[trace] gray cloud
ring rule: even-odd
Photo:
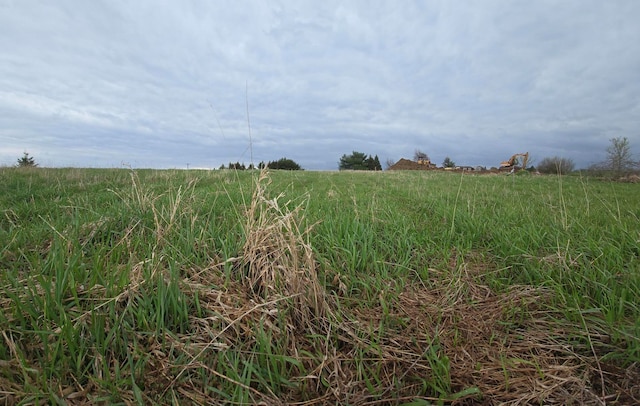
[[[124,163],[140,167],[214,167],[233,161],[249,161],[248,100],[254,160],[274,160],[286,155],[309,169],[335,169],[340,155],[356,150],[379,155],[381,159],[411,157],[416,148],[424,150],[440,163],[448,155],[458,163],[496,165],[516,152],[528,151],[536,158],[564,154],[582,167],[602,159],[610,137],[627,136],[638,152],[640,115],[639,44],[640,3],[633,1],[570,1],[400,2],[266,2],[144,1],[42,2],[4,0],[0,5],[0,150],[0,164],[12,164],[26,149],[46,166],[118,166]]]

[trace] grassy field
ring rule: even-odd
[[[208,404],[490,404],[640,404],[640,186],[578,177],[472,175],[437,172],[283,172],[185,171],[0,168],[0,403],[47,404]]]

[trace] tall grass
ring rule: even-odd
[[[352,173],[282,172],[263,173],[222,171],[152,171],[1,168],[0,173],[0,327],[0,399],[6,403],[259,403],[394,403],[427,404],[434,402],[630,404],[637,400],[640,378],[640,221],[640,191],[635,184],[612,183],[580,177],[490,176],[427,172]]]

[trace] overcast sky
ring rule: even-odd
[[[412,157],[418,148],[440,165],[447,155],[458,164],[495,166],[515,153],[529,151],[534,161],[556,155],[572,158],[579,168],[603,160],[611,137],[628,136],[636,155],[640,150],[640,0],[327,1],[57,0],[0,0],[0,165],[13,165],[26,150],[43,166],[166,168],[211,168],[238,161],[247,163],[291,158],[307,169],[336,169],[340,156],[356,151],[378,156],[382,162]]]

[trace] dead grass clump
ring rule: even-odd
[[[463,265],[448,274],[432,270],[436,277],[432,282],[433,289],[416,286],[406,289],[387,313],[382,307],[356,311],[359,325],[388,326],[385,342],[380,346],[381,362],[393,361],[392,371],[402,371],[407,383],[421,375],[440,386],[431,388],[436,392],[447,389],[442,395],[456,404],[491,404],[620,405],[637,403],[640,386],[637,366],[624,369],[600,363],[590,355],[591,349],[576,344],[576,339],[585,335],[584,327],[570,324],[551,306],[552,292],[543,288],[517,285],[499,294],[478,280],[482,277]],[[442,366],[449,366],[448,376],[438,369]],[[456,398],[461,392],[467,395]]]
[[[289,297],[290,309],[294,314],[294,320],[299,327],[307,327],[317,331],[318,323],[322,324],[328,312],[324,289],[318,282],[316,264],[312,250],[307,238],[311,227],[304,226],[304,217],[301,212],[305,201],[290,209],[291,201],[281,205],[282,194],[270,199],[266,197],[265,188],[270,182],[265,169],[258,178],[251,202],[246,214],[246,222],[244,226],[245,236],[242,260],[242,281],[255,295],[267,300],[282,297]]]

